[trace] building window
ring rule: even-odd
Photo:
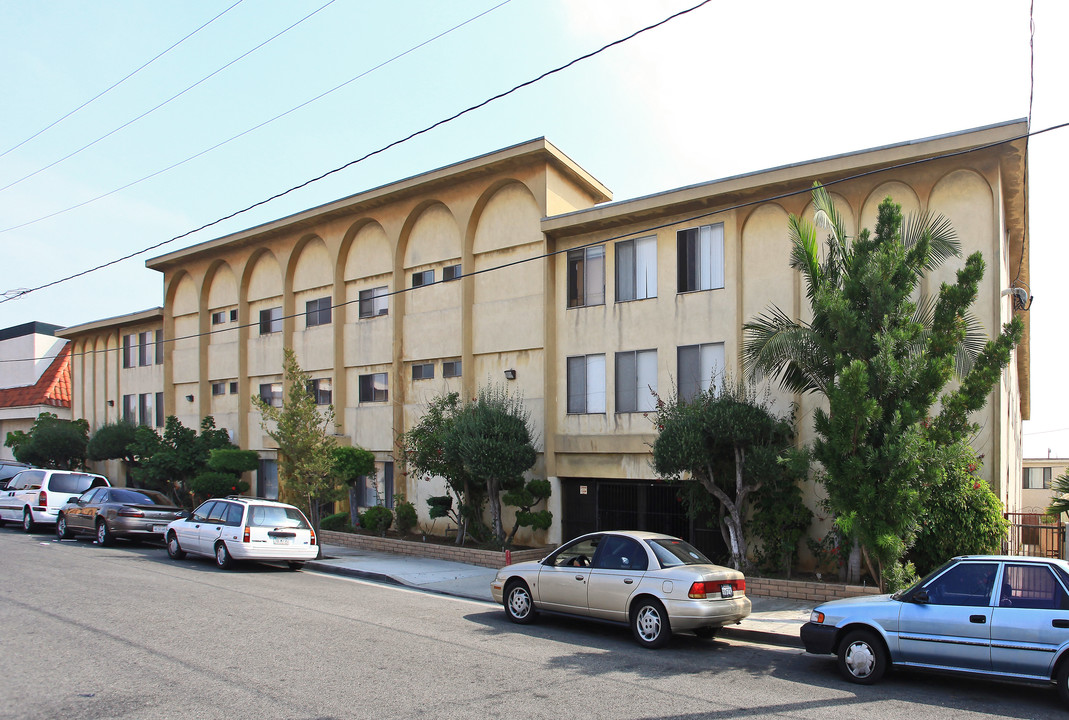
[[[418,287],[433,284],[434,282],[434,270],[430,269],[421,272],[413,273],[412,278],[412,287]]]
[[[443,378],[459,377],[461,376],[462,366],[462,360],[451,360],[443,362]]]
[[[132,424],[136,424],[137,420],[137,395],[133,394],[123,395],[123,401],[122,420],[127,423]]]
[[[604,246],[598,246],[569,251],[567,257],[568,307],[575,307],[604,304],[605,293],[604,282]]]
[[[238,382],[232,380],[229,384],[229,390],[230,394],[238,394]]]
[[[226,321],[227,315],[226,311],[218,311],[211,314],[211,324],[214,325],[224,324]]]
[[[679,346],[678,351],[678,365],[677,369],[679,398],[690,403],[701,391],[707,391],[713,386],[719,389],[723,387],[725,364],[724,343],[710,343],[701,345]]]
[[[307,387],[308,392],[316,401],[316,405],[330,405],[332,402],[332,381],[329,377],[322,379],[313,379],[308,382]]]
[[[678,268],[678,292],[684,292],[724,288],[724,234],[723,223],[714,225],[709,225],[678,231],[677,236]]]
[[[264,335],[281,332],[282,328],[282,310],[280,306],[259,311],[259,325],[260,335]]]
[[[453,265],[445,266],[443,270],[443,281],[446,282],[452,281],[460,278],[462,274],[462,268],[461,264],[457,264]]]
[[[657,359],[656,350],[642,350],[616,353],[616,388],[615,397],[617,413],[654,411],[656,406],[654,394],[657,390]]]
[[[155,364],[162,365],[164,361],[164,355],[163,330],[155,330]]]
[[[226,395],[226,382],[213,382],[212,385],[212,395],[215,396]]]
[[[434,363],[419,363],[412,365],[412,379],[415,380],[434,379]]]
[[[229,311],[229,318],[231,322],[236,322],[238,319],[238,309],[234,308]]]
[[[164,395],[161,391],[155,394],[155,427],[160,428],[165,427],[164,402]]]
[[[150,332],[141,332],[138,336],[138,366],[150,366],[152,363],[151,344],[149,340]]]
[[[332,305],[330,297],[326,297],[306,302],[306,327],[310,327],[329,324],[331,323],[331,315]]]
[[[388,314],[388,300],[387,287],[384,286],[372,289],[360,291],[359,296],[359,317],[364,318],[374,317]]]
[[[1024,489],[1051,489],[1051,484],[1053,467],[1030,467],[1024,469]]]
[[[137,345],[137,334],[129,334],[123,336],[123,368],[131,368],[136,366],[135,352]]]
[[[378,505],[393,507],[394,491],[394,475],[392,462],[385,462],[381,477],[377,474],[368,476],[363,476],[359,478],[357,491],[360,504],[365,507],[372,507]]]
[[[616,302],[653,298],[657,296],[657,266],[656,257],[657,237],[652,236],[615,243]]]
[[[567,358],[567,412],[571,414],[586,413],[604,413],[606,400],[605,355],[588,355]]]
[[[277,460],[273,459],[260,459],[257,475],[257,488],[256,493],[258,497],[270,499],[277,499],[279,490],[278,483],[278,469]]]
[[[267,383],[259,385],[259,397],[264,403],[273,407],[282,407],[282,383]]]
[[[359,402],[388,402],[388,377],[387,373],[374,373],[374,374],[359,375]]]
[[[138,425],[154,426],[156,417],[155,408],[155,394],[149,393],[139,395],[138,420]]]

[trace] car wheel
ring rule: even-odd
[[[505,608],[508,618],[513,622],[519,624],[528,624],[534,621],[537,614],[531,593],[526,583],[521,580],[515,580],[506,585],[505,596]]]
[[[649,648],[660,648],[668,642],[671,636],[671,630],[668,616],[662,604],[656,600],[651,598],[639,601],[631,611],[631,626],[634,637],[642,646]]]
[[[1059,694],[1064,703],[1069,704],[1069,661],[1062,661],[1058,669],[1056,676],[1057,686]]]
[[[287,563],[290,570],[293,571],[298,571],[302,569],[305,563],[301,562],[292,561]]]
[[[172,532],[168,537],[166,546],[168,555],[171,559],[180,560],[186,556],[186,552],[181,548],[177,538],[176,533]]]
[[[233,564],[233,560],[226,546],[225,542],[221,541],[217,543],[215,550],[215,558],[217,566],[221,569],[227,569],[231,568]]]
[[[707,640],[715,638],[721,628],[717,627],[704,627],[702,628],[698,628],[694,630],[694,634],[700,639]]]
[[[860,684],[872,684],[881,679],[887,669],[887,655],[883,645],[878,636],[870,630],[856,630],[847,634],[840,644],[838,654],[838,664],[841,673],[846,680]]]
[[[31,533],[36,529],[36,525],[33,519],[31,511],[27,508],[24,511],[22,525],[24,532]]]
[[[60,514],[57,519],[56,528],[56,535],[59,540],[69,539],[72,535],[67,526],[66,515]]]
[[[96,535],[98,544],[102,546],[109,546],[113,544],[114,540],[114,536],[108,528],[106,522],[102,520],[97,521]]]

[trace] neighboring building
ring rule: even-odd
[[[816,180],[829,186],[850,231],[873,226],[878,202],[890,195],[909,212],[943,213],[953,222],[965,253],[981,250],[988,269],[974,312],[992,336],[1015,312],[1003,290],[1028,279],[1025,182],[1024,122],[1015,122],[767,170],[608,205],[609,190],[542,138],[358,194],[293,216],[151,259],[146,264],[164,274],[163,409],[191,427],[211,413],[242,447],[257,450],[263,460],[254,493],[267,496],[277,489],[276,451],[251,406],[251,397],[282,401],[282,347],[293,347],[321,402],[336,405],[338,438],[373,451],[379,471],[363,490],[365,503],[388,502],[394,490],[404,491],[425,520],[427,498],[444,492],[441,482],[401,476],[396,443],[436,394],[455,390],[470,398],[486,381],[501,382],[524,395],[542,451],[534,472],[552,480],[554,528],[525,542],[556,541],[587,530],[625,527],[669,530],[711,547],[719,535],[686,518],[671,485],[657,481],[650,465],[652,389],[663,395],[692,392],[725,372],[738,376],[743,323],[774,304],[798,318],[809,309],[799,275],[789,267],[788,214],[812,215],[808,190]],[[1028,417],[1028,332],[985,410],[976,415],[987,479],[1009,509],[1021,506],[1021,420]],[[780,411],[795,401],[802,441],[811,442],[814,398],[790,396],[772,388]],[[116,399],[127,391],[78,389],[99,424],[103,397]],[[77,344],[118,348],[119,328],[105,342],[80,327],[68,331]],[[949,262],[925,282],[925,293],[952,279],[960,263]],[[119,372],[75,365],[75,375],[99,383]]]
[[[1025,513],[1044,514],[1053,497],[1051,490],[1053,480],[1069,471],[1069,459],[1053,459],[1025,458],[1023,462],[1022,475],[1022,496],[1020,512]]]
[[[66,341],[56,336],[60,326],[32,322],[0,330],[0,459],[14,459],[11,449],[4,446],[8,431],[29,431],[40,412],[50,412],[62,419],[71,419],[71,390],[70,351]]]
[[[164,423],[164,378],[163,309],[157,308],[65,328],[55,334],[70,341],[75,382],[71,402],[73,417],[87,419],[91,433],[104,424],[124,421],[137,425],[146,425],[162,431]],[[94,470],[105,475],[116,485],[126,484],[126,469],[120,460],[91,464]]]

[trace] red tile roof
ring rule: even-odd
[[[0,408],[36,406],[42,405],[67,408],[71,408],[71,395],[70,343],[64,346],[35,385],[0,389]]]

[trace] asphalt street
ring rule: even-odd
[[[0,675],[0,718],[221,718],[574,718],[880,718],[1065,717],[1054,690],[897,672],[875,687],[850,686],[838,677],[833,658],[808,656],[799,648],[753,642],[734,636],[711,642],[681,634],[659,652],[638,648],[627,629],[545,616],[534,626],[513,626],[495,604],[312,571],[294,572],[266,565],[247,565],[221,572],[208,560],[171,561],[161,546],[119,544],[105,549],[87,540],[56,542],[49,534],[27,535],[10,527],[0,530],[0,652],[5,668]]]

